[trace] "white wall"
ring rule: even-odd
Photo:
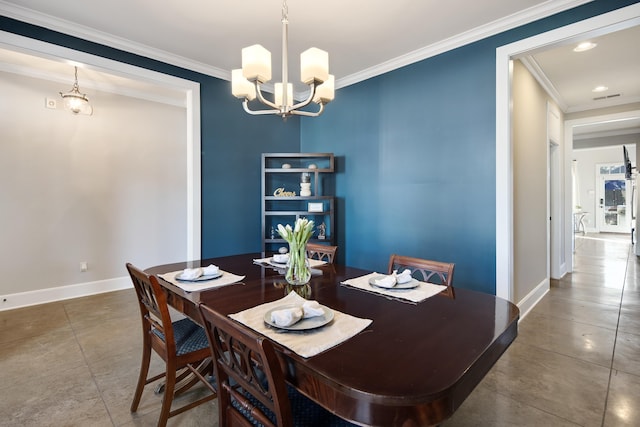
[[[144,268],[155,264],[183,260],[187,245],[186,148],[186,109],[102,92],[88,93],[94,108],[93,116],[74,115],[61,109],[45,109],[45,97],[59,99],[58,91],[67,91],[68,86],[37,79],[0,72],[0,130],[0,224],[3,230],[0,246],[0,269],[3,279],[0,285],[0,309],[12,306],[12,296],[28,292],[79,284],[101,282],[126,276],[125,262],[130,261]],[[80,273],[80,261],[88,261],[89,271]]]
[[[548,249],[548,210],[547,177],[548,159],[547,106],[552,100],[536,80],[520,61],[514,61],[512,86],[513,108],[513,177],[514,249],[514,301],[519,304],[549,285],[547,267],[550,256]]]

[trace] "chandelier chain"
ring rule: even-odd
[[[78,70],[76,65],[75,70],[75,79],[73,87],[74,90],[75,88],[75,91],[79,91],[78,78]]]
[[[287,1],[285,0],[283,0],[282,11],[282,22],[288,22],[288,8]]]

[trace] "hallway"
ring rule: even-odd
[[[640,265],[627,237],[587,235],[576,237],[575,273],[552,284],[551,290],[521,322],[516,340],[449,421],[443,424],[447,427],[580,426],[640,426]],[[131,415],[129,408],[138,371],[141,347],[139,311],[133,289],[8,311],[0,312],[0,426],[156,426],[161,399],[149,388],[143,396],[139,412]],[[170,419],[169,426],[217,426],[217,400]],[[151,365],[160,368],[157,356]]]
[[[640,310],[640,263],[634,254],[629,235],[601,234],[583,235],[576,235],[576,252],[574,256],[574,272],[557,281],[552,281],[551,290],[519,324],[519,336],[446,426],[624,426],[640,426]]]

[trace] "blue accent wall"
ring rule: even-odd
[[[285,121],[277,117],[254,117],[245,113],[239,100],[231,95],[230,82],[94,43],[4,17],[0,17],[0,29],[9,32],[178,77],[200,83],[201,92],[202,224],[202,257],[210,257],[240,253],[261,251],[260,190],[260,160],[262,152],[299,152],[300,119],[296,116]]]
[[[301,120],[301,151],[334,152],[337,157],[338,171],[336,178],[339,260],[350,265],[380,272],[386,271],[389,255],[394,253],[455,263],[454,285],[495,294],[496,268],[495,213],[495,108],[495,50],[500,46],[637,2],[607,0],[594,2],[500,34],[339,90],[321,118]]]

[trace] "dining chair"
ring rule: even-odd
[[[161,427],[165,426],[169,418],[215,398],[217,394],[212,379],[208,379],[204,376],[212,373],[211,354],[206,334],[203,328],[188,318],[172,322],[166,296],[156,276],[148,275],[128,262],[126,267],[132,280],[138,300],[141,314],[143,335],[143,351],[140,372],[132,404],[130,408],[131,412],[136,412],[145,386],[160,379],[165,378],[164,386],[160,386],[158,390],[164,390],[160,415],[157,426]],[[204,383],[211,391],[207,395],[173,410],[171,408],[174,397],[184,392],[199,382]],[[165,371],[148,378],[152,350],[160,356],[165,363]]]
[[[388,274],[390,274],[395,270],[401,271],[408,268],[412,273],[415,278],[422,281],[451,287],[452,283],[455,264],[411,257],[391,254],[388,267]]]
[[[314,427],[329,426],[338,427],[354,425],[329,412],[285,383],[284,375],[279,358],[271,341],[267,338],[200,303],[199,307],[214,359],[215,375],[217,381],[218,399],[219,427],[243,426],[291,427],[295,426]]]
[[[315,259],[325,261],[330,264],[333,264],[334,258],[338,247],[334,246],[312,243],[307,243],[306,248],[307,257],[311,259]]]

